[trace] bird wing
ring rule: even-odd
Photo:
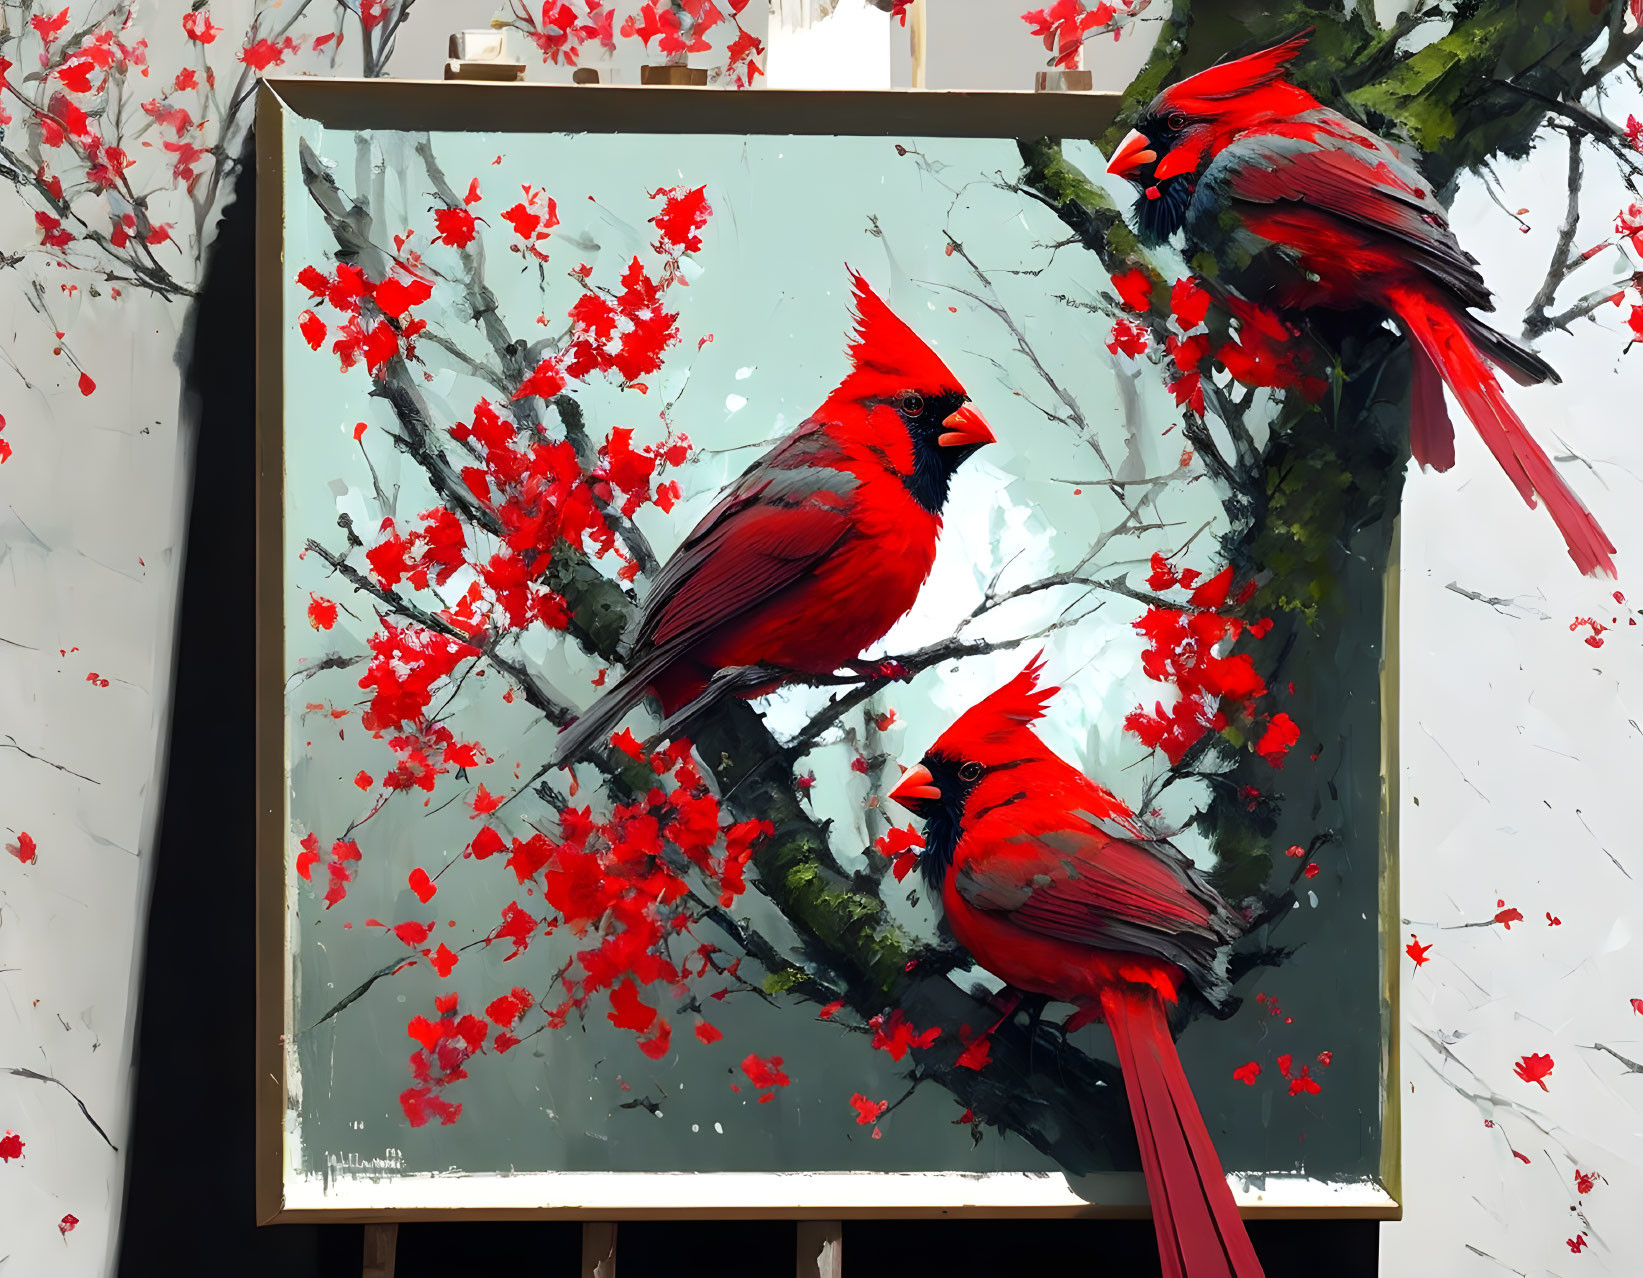
[[[661,571],[645,601],[629,650],[687,648],[735,617],[805,576],[851,534],[850,498],[859,480],[833,464],[838,453],[819,423],[807,423],[740,476],[686,538]]]
[[[1235,939],[1242,931],[1240,920],[1184,854],[1167,842],[1115,838],[1098,827],[1087,814],[1073,813],[1062,828],[1033,831],[1020,830],[997,839],[964,839],[953,868],[955,890],[973,908],[1007,915],[1011,923],[1026,930],[1078,944],[1158,956],[1194,969],[1209,965],[1217,948]]]
[[[1206,198],[1221,207],[1237,203],[1302,205],[1377,238],[1395,240],[1411,261],[1452,289],[1468,307],[1494,309],[1474,257],[1464,251],[1449,227],[1445,208],[1433,198],[1428,181],[1402,150],[1326,107],[1297,118],[1246,132],[1224,147],[1203,175],[1195,201]]]

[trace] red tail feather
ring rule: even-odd
[[[1102,1009],[1115,1043],[1139,1144],[1165,1278],[1262,1278],[1263,1270],[1249,1240],[1194,1097],[1182,1070],[1159,996],[1151,987],[1107,987],[1101,994]]]
[[[1448,385],[1497,461],[1532,508],[1540,497],[1565,540],[1572,559],[1585,575],[1602,571],[1614,577],[1613,545],[1594,518],[1570,489],[1509,404],[1495,376],[1463,326],[1441,300],[1419,287],[1401,286],[1388,290],[1387,300],[1409,334]],[[1444,469],[1453,460],[1451,432],[1447,450],[1429,412],[1411,440],[1417,459]],[[1417,391],[1421,373],[1417,362]]]

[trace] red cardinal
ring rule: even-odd
[[[1414,366],[1410,443],[1416,461],[1442,471],[1454,464],[1454,439],[1441,388],[1445,382],[1528,505],[1542,498],[1582,573],[1613,572],[1613,545],[1515,414],[1490,368],[1494,365],[1524,385],[1559,379],[1546,362],[1467,312],[1494,309],[1475,260],[1461,248],[1413,158],[1282,79],[1285,65],[1305,47],[1304,34],[1267,50],[1212,67],[1159,93],[1107,167],[1144,191],[1136,210],[1143,241],[1157,245],[1182,229],[1191,245],[1211,251],[1223,269],[1222,280],[1253,300],[1268,300],[1286,308],[1375,309],[1393,317],[1411,341]]]
[[[565,762],[612,728],[649,691],[669,718],[712,691],[757,695],[780,685],[783,675],[828,674],[856,658],[911,608],[933,564],[951,477],[964,459],[995,438],[953,373],[859,276],[852,271],[856,324],[849,374],[818,410],[741,475],[680,545],[654,581],[632,635],[626,673],[561,735],[554,764]]]
[[[1245,923],[1177,848],[1147,836],[1124,803],[1051,752],[1030,728],[1058,688],[1037,689],[1041,654],[1019,675],[962,715],[901,780],[890,796],[926,822],[921,867],[955,937],[983,967],[1016,988],[1080,1006],[1069,1026],[1099,1016],[1113,1035],[1137,1134],[1165,1278],[1251,1278],[1262,1273],[1175,1049],[1165,1011],[1188,980],[1217,1002],[1227,995],[1227,981],[1216,965],[1217,950],[1243,933]]]

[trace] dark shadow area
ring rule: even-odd
[[[148,923],[137,1049],[138,1070],[118,1273],[124,1278],[232,1274],[239,1278],[358,1278],[363,1235],[359,1225],[256,1227],[253,1206],[253,789],[254,173],[244,170],[222,223],[195,313],[186,393],[194,398],[196,466],[186,548],[170,747],[153,903]],[[986,1273],[1006,1276],[1103,1273],[1139,1278],[1159,1273],[1149,1222],[939,1221],[847,1223],[845,1251],[848,1278]],[[795,1237],[788,1223],[624,1224],[619,1248],[620,1278],[765,1278],[794,1272]],[[506,1272],[528,1260],[533,1275],[577,1274],[581,1231],[576,1224],[405,1224],[398,1235],[398,1278],[445,1278]],[[1249,1230],[1271,1278],[1329,1273],[1332,1278],[1369,1278],[1376,1273],[1378,1226],[1372,1222],[1256,1222]]]

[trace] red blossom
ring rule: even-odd
[[[1204,322],[1208,311],[1211,298],[1209,293],[1200,287],[1194,277],[1188,276],[1176,281],[1171,290],[1170,303],[1172,317],[1177,326],[1184,332],[1190,331]]]
[[[1493,917],[1493,922],[1503,925],[1504,929],[1509,931],[1512,923],[1524,921],[1522,912],[1515,908],[1510,907],[1499,909]],[[1498,905],[1504,905],[1504,902],[1497,902]]]
[[[1416,969],[1428,961],[1428,953],[1432,947],[1432,944],[1421,945],[1415,935],[1411,933],[1411,941],[1405,948],[1405,952],[1413,961]]]
[[[67,1235],[75,1229],[79,1222],[78,1218],[71,1213],[67,1213],[62,1217],[58,1223],[58,1228],[61,1235],[66,1238]]]
[[[1144,326],[1124,317],[1119,317],[1115,322],[1106,349],[1115,354],[1121,353],[1127,357],[1134,358],[1142,354],[1148,349],[1150,342],[1149,332]]]
[[[1514,1072],[1520,1080],[1538,1085],[1544,1091],[1548,1091],[1544,1080],[1549,1076],[1554,1067],[1554,1061],[1549,1055],[1539,1054],[1530,1054],[1521,1058],[1514,1067]]]
[[[358,686],[372,692],[371,703],[361,716],[361,724],[366,730],[379,733],[386,729],[420,721],[431,700],[433,685],[448,676],[461,661],[480,656],[480,651],[473,646],[415,626],[399,627],[384,619],[382,631],[367,640],[374,656]]]
[[[1570,1251],[1577,1254],[1585,1248],[1588,1244],[1583,1232],[1577,1234],[1574,1238],[1566,1239],[1566,1243],[1569,1247]]]
[[[1255,748],[1257,753],[1272,766],[1281,768],[1285,756],[1299,738],[1299,728],[1287,714],[1281,712],[1273,716]]]
[[[1114,10],[1104,2],[1089,11],[1082,0],[1056,0],[1048,9],[1028,11],[1020,16],[1028,24],[1034,35],[1042,40],[1044,47],[1054,55],[1054,65],[1063,68],[1076,68],[1080,65],[1082,45],[1087,33],[1112,21]]]
[[[659,253],[670,255],[701,251],[703,246],[700,234],[712,213],[712,207],[707,203],[704,186],[691,189],[681,186],[650,192],[650,199],[665,197],[662,211],[654,215],[649,221],[659,229],[660,241],[652,247]]]
[[[893,859],[892,872],[897,882],[904,880],[918,862],[918,850],[925,846],[925,837],[910,824],[901,828],[893,827],[874,842],[875,849],[883,856]]]
[[[433,242],[446,244],[459,249],[467,247],[474,240],[476,233],[476,220],[465,207],[435,209],[434,216],[437,232],[433,238]]]
[[[441,978],[448,978],[451,971],[459,960],[459,955],[441,943],[436,951],[429,956],[429,961]]]
[[[338,617],[338,609],[335,603],[311,592],[307,613],[310,626],[316,630],[330,630],[335,624]]]
[[[21,1158],[25,1143],[20,1136],[8,1129],[3,1138],[0,1138],[0,1162],[6,1162]]]
[[[1233,1077],[1249,1086],[1253,1086],[1262,1071],[1261,1067],[1258,1062],[1252,1060],[1236,1068],[1232,1072]]]
[[[779,1056],[763,1058],[751,1053],[742,1060],[740,1066],[742,1071],[757,1090],[764,1090],[776,1087],[787,1087],[791,1081],[788,1075],[782,1068],[783,1058]]]
[[[1574,1174],[1577,1192],[1583,1196],[1592,1192],[1598,1178],[1595,1173],[1583,1172],[1577,1168]]]
[[[24,865],[35,863],[37,859],[37,847],[35,839],[26,832],[19,832],[17,839],[6,844],[6,851]]]
[[[857,1092],[850,1097],[850,1102],[857,1114],[857,1125],[868,1126],[873,1125],[887,1110],[889,1106],[887,1100],[873,1101]]]
[[[1160,701],[1150,713],[1140,706],[1127,717],[1124,726],[1150,748],[1162,749],[1174,764],[1207,732],[1220,732],[1228,726],[1227,707],[1249,714],[1254,701],[1268,691],[1247,652],[1218,656],[1251,625],[1208,609],[1193,611],[1154,606],[1132,625],[1149,641],[1142,659],[1143,671],[1155,682],[1173,684],[1180,698],[1167,710]],[[1192,587],[1201,575],[1190,569],[1179,573],[1160,556],[1154,554],[1149,582],[1155,590]],[[1198,587],[1193,597],[1208,602],[1224,597],[1231,583],[1231,575],[1219,574]],[[1271,720],[1279,735],[1271,744],[1275,749],[1290,726],[1286,715]]]
[[[304,310],[299,317],[299,329],[304,339],[312,349],[317,351],[323,342],[327,332],[326,324],[311,310]]]
[[[183,29],[190,40],[202,44],[208,44],[213,42],[222,29],[211,22],[208,9],[193,9],[183,15],[182,20]],[[66,8],[64,14],[65,18],[67,14]]]
[[[871,1045],[875,1049],[886,1051],[893,1061],[901,1061],[910,1048],[924,1049],[930,1047],[941,1035],[940,1027],[933,1027],[922,1032],[918,1031],[902,1010],[898,1008],[893,1010],[887,1018],[881,1014],[872,1018],[868,1025],[874,1030]]]
[[[265,38],[257,40],[240,51],[237,59],[256,72],[266,71],[270,66],[282,64],[286,55],[300,51],[300,47],[296,40],[288,36],[277,42]]]
[[[979,1071],[990,1062],[991,1039],[988,1033],[972,1037],[969,1024],[962,1024],[960,1030],[960,1037],[965,1046],[957,1058],[956,1063],[961,1067]]]
[[[43,45],[49,47],[62,33],[70,17],[70,7],[66,6],[53,16],[40,14],[30,17],[29,23],[39,37]]]
[[[1143,314],[1150,308],[1153,285],[1152,277],[1144,269],[1133,268],[1119,275],[1112,276],[1111,280],[1123,303],[1128,309]]]
[[[417,868],[410,872],[408,879],[408,885],[422,903],[428,902],[437,892],[437,887],[424,869]]]
[[[1321,1090],[1320,1084],[1311,1077],[1308,1066],[1302,1065],[1298,1074],[1290,1078],[1289,1094],[1292,1096],[1300,1094],[1318,1094]]]

